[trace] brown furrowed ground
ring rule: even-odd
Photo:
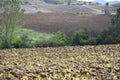
[[[79,31],[80,29],[84,29],[92,33],[98,33],[105,29],[106,28],[110,26],[110,18],[109,16],[101,15],[95,15],[87,14],[85,15],[68,13],[38,13],[34,14],[25,14],[25,19],[26,21],[24,27],[27,28],[33,29],[41,32],[53,33],[59,31],[63,31],[67,34],[69,35],[75,32],[75,31]]]
[[[0,50],[0,80],[120,80],[120,44],[116,44],[118,45],[110,45],[90,46],[83,46],[69,47],[49,48],[42,48],[24,49],[18,49],[4,50]]]

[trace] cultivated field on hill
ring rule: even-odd
[[[51,47],[46,48],[42,48],[22,49],[14,49],[0,50],[0,80],[120,80],[120,44],[115,44],[117,45],[109,45],[89,46],[82,46],[68,47],[50,48]]]
[[[23,6],[21,7],[25,9],[25,13],[35,13],[39,12],[44,13],[57,13],[55,12],[60,13],[82,13],[97,14],[104,14],[105,10],[106,10],[106,6],[104,5],[96,5],[98,4],[94,5],[96,4],[90,5],[77,5],[73,4],[75,5],[60,4],[50,4],[43,2],[45,1],[40,2],[42,1],[30,1],[29,0],[30,4],[21,5]],[[117,7],[116,7],[111,6],[107,7],[111,13],[115,13],[117,8]]]
[[[90,32],[94,33],[98,33],[105,29],[106,28],[110,26],[110,17],[105,15],[97,15],[85,14],[81,15],[83,14],[79,14],[63,13],[38,13],[34,14],[26,14],[25,17],[25,21],[26,19],[24,27],[27,28],[33,29],[41,32],[53,33],[62,30],[60,31],[64,31],[65,33],[70,35],[71,34],[75,32],[76,31],[81,30],[79,29],[84,29]]]

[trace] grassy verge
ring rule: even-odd
[[[51,39],[54,35],[52,34],[43,33],[39,32],[29,29],[21,28],[17,28],[15,31],[15,36],[13,38],[11,47],[14,48],[30,48],[34,47],[39,46],[41,42],[47,41]]]
[[[17,37],[27,36],[29,40],[34,41],[42,41],[50,39],[53,35],[54,34],[50,34],[38,32],[30,29],[20,28],[22,29],[16,29],[15,33]]]

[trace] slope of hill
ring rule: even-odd
[[[115,44],[117,45],[110,45],[90,46],[83,46],[69,47],[49,48],[43,48],[25,49],[16,49],[4,50],[0,50],[0,80],[119,80],[120,78],[120,44]]]
[[[120,9],[120,2],[118,3],[112,5],[112,6],[119,7]]]
[[[28,28],[42,32],[50,33],[54,33],[58,31],[62,31],[66,33],[64,34],[70,35],[82,29],[84,29],[90,32],[91,33],[99,33],[110,26],[110,17],[105,15],[90,15],[92,14],[88,15],[90,14],[83,15],[85,14],[81,15],[79,14],[63,13],[38,13],[34,14],[26,14],[25,17],[26,22],[24,26],[26,28]]]
[[[115,4],[116,4],[120,3],[120,1],[110,1],[109,3],[110,5]]]
[[[52,4],[48,4],[41,0],[36,0],[38,1],[29,1],[30,4],[29,5],[25,5],[21,7],[24,9],[25,9],[25,13],[35,13],[39,12],[48,13],[57,13],[55,12],[62,13],[83,13],[98,14],[103,14],[106,8],[104,5],[82,5],[84,6],[77,5],[73,5],[69,6],[65,4],[56,4],[58,5]],[[114,13],[116,10],[116,8],[111,6],[110,5],[109,10]]]

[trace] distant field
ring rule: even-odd
[[[27,28],[28,28],[42,32],[51,33],[52,33],[62,30],[60,31],[64,31],[66,34],[70,35],[74,33],[76,31],[81,30],[79,29],[84,29],[92,33],[98,33],[105,29],[106,28],[110,26],[110,18],[109,16],[101,15],[92,15],[88,14],[84,15],[79,14],[63,13],[43,13],[45,14],[41,13],[37,13],[35,14],[26,14],[25,17],[26,22],[25,23],[24,27]]]
[[[117,45],[110,45],[90,46],[79,46],[69,47],[49,48],[42,48],[24,49],[14,49],[4,50],[0,50],[0,80],[120,80],[120,44],[115,44]]]

